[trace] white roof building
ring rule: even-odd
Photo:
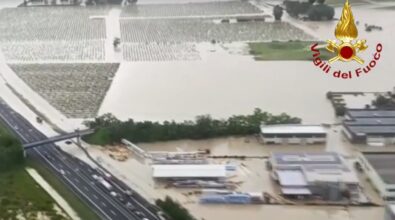
[[[266,134],[326,134],[327,132],[323,126],[319,125],[311,125],[291,124],[282,124],[278,125],[263,125],[260,127],[261,131],[261,133]]]
[[[226,166],[222,165],[217,165],[203,164],[201,165],[152,165],[153,171],[153,177],[156,178],[226,178]]]
[[[280,125],[261,125],[260,130],[261,131],[260,135],[264,144],[320,144],[326,142],[327,131],[323,126],[319,125],[312,125],[290,124],[282,124]]]

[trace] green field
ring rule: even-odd
[[[0,172],[0,219],[14,219],[18,214],[25,217],[25,219],[36,219],[37,213],[42,213],[54,220],[66,219],[61,215],[57,214],[54,208],[55,201],[33,180],[23,167],[18,167],[4,172]]]
[[[310,49],[311,45],[315,42],[308,42],[295,41],[291,42],[269,42],[249,43],[250,53],[252,55],[255,57],[255,60],[265,60],[269,61],[270,60],[274,61],[289,60],[312,60],[312,52]],[[334,56],[328,52],[324,49],[320,49],[321,55],[320,54],[321,59],[326,60]],[[320,44],[326,44],[321,42]]]

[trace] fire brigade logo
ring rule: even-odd
[[[357,53],[361,52],[367,49],[366,40],[355,40],[358,36],[358,31],[355,23],[350,4],[347,0],[346,1],[343,8],[341,17],[336,27],[335,32],[335,36],[340,43],[339,44],[334,40],[327,40],[327,44],[326,49],[333,53],[337,53],[337,55],[329,60],[329,63],[334,63],[332,62],[339,61],[348,62],[353,60],[363,65],[364,60],[357,56]]]

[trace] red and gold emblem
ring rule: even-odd
[[[353,60],[357,61],[358,63],[363,64],[364,62],[361,58],[357,56],[357,53],[361,52],[367,49],[366,40],[355,40],[358,36],[358,31],[354,21],[354,19],[349,2],[346,0],[343,8],[341,17],[336,27],[335,32],[335,37],[340,41],[339,45],[335,40],[327,40],[328,45],[326,47],[327,50],[333,53],[337,52],[337,55],[329,60],[329,64],[336,61],[340,61],[347,62]]]

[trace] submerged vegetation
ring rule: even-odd
[[[261,123],[270,124],[300,123],[301,119],[290,116],[284,113],[277,115],[270,114],[259,109],[255,109],[254,113],[249,115],[236,115],[232,116],[227,119],[214,119],[208,115],[197,116],[195,121],[185,121],[180,123],[173,121],[166,121],[162,123],[147,121],[137,122],[131,119],[127,121],[122,122],[109,113],[97,118],[93,121],[87,121],[86,125],[91,128],[96,129],[95,133],[84,137],[84,140],[91,144],[102,145],[118,143],[124,138],[134,142],[146,142],[163,141],[185,139],[202,139],[234,135],[247,135],[259,133]]]
[[[249,43],[249,47],[250,49],[249,53],[255,57],[255,60],[313,60],[311,53],[310,47],[315,42],[305,41],[292,41],[284,42],[274,41],[272,42],[267,42]],[[320,52],[321,53],[320,58],[323,60],[327,60],[331,58],[331,54],[325,49],[321,49]],[[319,43],[323,45],[326,43]]]
[[[156,200],[156,205],[160,207],[165,213],[170,220],[195,220],[195,218],[190,214],[188,210],[183,207],[178,203],[174,201],[169,197],[167,196],[164,201],[160,199]]]

